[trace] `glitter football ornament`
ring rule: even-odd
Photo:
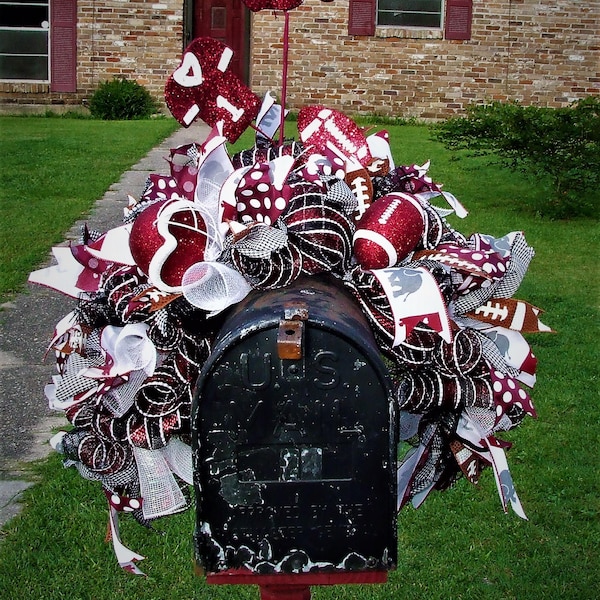
[[[413,196],[402,193],[393,193],[379,199],[368,208],[359,222],[353,237],[353,246],[355,258],[364,270],[388,268],[395,265],[413,251],[421,238],[424,230],[424,220],[423,211],[418,200]]]
[[[298,129],[302,142],[308,147],[321,153],[328,154],[332,152],[339,157],[357,160],[363,167],[371,163],[372,158],[366,138],[361,128],[345,115],[336,110],[317,105],[302,108],[298,115]]]

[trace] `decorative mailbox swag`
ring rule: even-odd
[[[57,264],[30,274],[30,281],[54,288],[78,300],[76,308],[57,324],[50,346],[56,355],[57,372],[45,390],[50,408],[64,412],[72,427],[54,437],[51,443],[84,478],[99,482],[108,500],[113,546],[121,567],[138,575],[141,556],[122,545],[117,516],[126,511],[143,524],[191,507],[194,487],[197,515],[195,538],[198,562],[211,573],[243,569],[253,574],[382,572],[396,565],[396,511],[409,503],[418,508],[433,491],[447,489],[462,475],[476,485],[484,467],[491,467],[503,508],[526,518],[511,478],[500,435],[536,413],[527,389],[535,385],[537,360],[523,334],[551,330],[540,321],[540,309],[514,297],[535,253],[518,229],[500,237],[480,233],[464,236],[446,219],[468,215],[458,199],[429,177],[429,164],[395,165],[387,130],[367,132],[346,115],[325,106],[305,106],[298,112],[296,140],[284,136],[289,12],[299,0],[255,0],[249,8],[284,10],[282,104],[269,93],[261,100],[231,73],[231,49],[205,37],[191,43],[165,87],[166,104],[185,127],[199,117],[212,127],[205,139],[170,150],[168,174],[150,174],[144,190],[126,209],[122,225],[105,232],[84,230],[80,243],[53,249]],[[229,145],[250,127],[256,130],[255,142],[233,152]],[[412,447],[399,461],[396,456],[397,438]]]

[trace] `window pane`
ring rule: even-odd
[[[0,30],[0,53],[5,54],[48,54],[48,31],[30,31],[8,30]]]
[[[34,6],[2,5],[0,8],[0,26],[13,27],[32,27],[41,28],[44,21],[48,22],[48,6]]]
[[[429,28],[437,28],[441,27],[441,22],[442,0],[379,0],[377,20],[378,25],[405,26],[409,26]]]
[[[226,29],[226,15],[227,11],[226,7],[212,7],[211,12],[211,29]]]
[[[401,11],[424,12],[441,12],[441,6],[442,0],[379,0],[378,4],[379,10],[392,10]]]
[[[0,56],[0,79],[34,80],[43,81],[48,81],[48,60],[46,56],[40,57],[27,56],[23,57],[19,56]]]
[[[380,12],[378,15],[378,25],[408,26],[429,28],[440,28],[440,15],[406,13],[384,12]]]

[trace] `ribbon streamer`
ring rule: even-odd
[[[457,430],[457,435],[467,442],[471,450],[492,466],[498,493],[504,512],[506,512],[509,505],[516,514],[524,520],[528,520],[517,494],[509,469],[505,453],[498,440],[492,435],[484,432],[476,420],[470,417],[467,413],[462,413]]]
[[[121,568],[130,573],[136,575],[147,576],[137,567],[136,562],[146,559],[140,554],[134,552],[125,546],[121,541],[119,530],[118,511],[109,503],[109,522],[111,537],[114,553]]]
[[[422,268],[412,269],[399,267],[371,271],[379,281],[389,301],[394,318],[395,332],[393,347],[405,341],[416,325],[422,322],[435,331],[449,344],[452,340],[452,335],[446,306],[436,281],[428,271]]]

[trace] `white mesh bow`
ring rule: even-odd
[[[186,271],[182,280],[182,288],[184,296],[189,303],[196,307],[214,314],[221,311],[243,299],[251,291],[251,286],[239,272],[221,263],[211,262],[201,262],[195,264]]]

